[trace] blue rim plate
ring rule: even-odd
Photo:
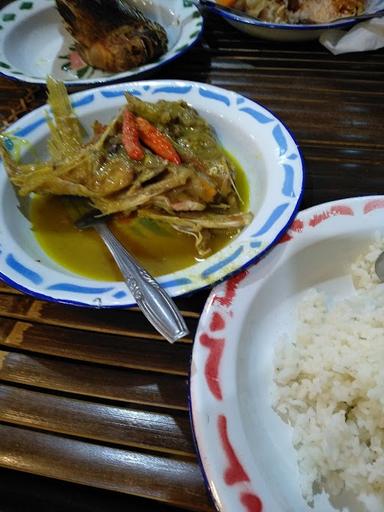
[[[245,173],[249,186],[250,203],[249,208],[255,216],[252,223],[224,248],[207,259],[178,272],[159,277],[159,282],[173,297],[195,291],[218,282],[252,263],[273,245],[286,230],[297,211],[303,188],[304,171],[301,154],[290,132],[272,113],[260,105],[234,92],[201,83],[171,80],[154,80],[104,86],[71,95],[71,100],[77,114],[88,129],[96,118],[102,122],[108,122],[125,102],[124,93],[128,91],[147,101],[166,99],[172,101],[182,99],[195,107],[204,118],[215,128],[219,141],[238,161]],[[133,305],[134,301],[123,282],[103,282],[91,280],[71,273],[48,258],[37,243],[29,223],[18,209],[14,192],[2,165],[0,171],[0,277],[13,286],[40,298],[79,305],[101,307],[124,307]],[[48,135],[46,116],[47,107],[43,106],[22,118],[6,131],[28,140],[28,148],[33,147],[37,154],[43,151],[45,141]]]
[[[169,41],[167,52],[155,61],[124,72],[110,73],[98,70],[79,61],[74,45],[74,40],[64,28],[61,18],[56,9],[54,0],[16,0],[0,10],[0,72],[8,77],[31,83],[45,83],[48,74],[68,85],[100,84],[134,77],[154,70],[180,56],[197,42],[203,30],[203,20],[197,8],[188,0],[160,0],[144,2],[143,12],[150,18],[159,21],[167,31]]]
[[[367,0],[367,6],[365,11],[362,15],[355,17],[341,18],[330,23],[308,24],[294,24],[272,23],[259,20],[255,18],[243,17],[239,11],[239,14],[229,12],[222,10],[216,6],[214,0],[206,7],[216,14],[221,16],[238,29],[256,37],[262,37],[270,39],[282,40],[302,40],[318,38],[323,31],[330,29],[341,29],[350,27],[363,20],[366,20],[378,16],[384,15],[384,0]]]

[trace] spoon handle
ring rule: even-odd
[[[157,330],[161,334],[169,341],[173,342],[187,335],[189,331],[180,312],[175,304],[168,294],[164,291],[156,280],[143,268],[138,263],[126,250],[116,238],[105,223],[98,222],[93,225],[114,258],[122,274],[129,289],[137,303],[138,306],[146,317]]]

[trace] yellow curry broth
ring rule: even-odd
[[[105,281],[122,280],[121,274],[105,246],[95,231],[91,229],[81,231],[73,225],[73,217],[67,211],[60,196],[46,196],[34,195],[31,207],[31,219],[34,232],[38,242],[46,254],[61,266],[74,273],[89,278]],[[201,260],[196,251],[194,238],[176,231],[168,225],[143,218],[136,218],[126,221],[117,217],[109,222],[109,226],[120,241],[151,274],[158,276],[174,272],[190,266]],[[241,206],[241,211],[247,211],[249,191],[245,175],[235,160],[231,156],[231,161],[236,170],[236,185],[243,202]],[[236,233],[225,230],[212,231],[210,245],[213,254],[227,245]]]

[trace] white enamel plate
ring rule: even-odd
[[[194,343],[191,370],[190,392],[191,416],[197,445],[206,479],[219,512],[363,512],[363,508],[353,497],[346,494],[331,500],[325,493],[317,495],[312,509],[301,496],[299,477],[295,453],[291,442],[292,430],[271,408],[271,390],[273,374],[273,355],[277,342],[285,335],[292,339],[295,333],[297,305],[309,289],[316,288],[335,300],[343,299],[355,293],[350,275],[350,266],[360,254],[364,254],[378,232],[384,237],[384,195],[341,200],[317,206],[300,213],[282,240],[257,264],[217,287],[212,291],[200,320]]]
[[[195,108],[216,130],[218,138],[224,148],[237,159],[244,171],[249,184],[250,208],[254,215],[253,222],[224,248],[212,256],[185,269],[159,278],[159,282],[174,296],[191,292],[212,284],[247,266],[277,241],[287,228],[297,210],[303,187],[303,167],[300,153],[290,133],[274,115],[261,106],[238,94],[205,84],[183,81],[163,80],[104,86],[72,95],[72,104],[85,127],[89,129],[95,119],[107,124],[125,103],[124,93],[128,91],[144,100],[154,102],[160,99],[173,100],[183,99]],[[16,198],[3,166],[0,166],[0,276],[15,287],[39,297],[52,300],[92,306],[124,307],[135,303],[123,282],[103,282],[90,280],[71,273],[58,265],[45,254],[37,243],[29,223],[18,210]],[[28,140],[27,148],[32,154],[46,156],[44,150],[49,131],[46,120],[47,107],[43,106],[19,120],[6,131]]]
[[[73,39],[65,29],[61,18],[56,9],[54,0],[17,0],[0,10],[0,72],[7,76],[32,83],[45,83],[48,74],[68,85],[99,84],[134,77],[140,74],[154,70],[163,64],[177,58],[190,48],[198,39],[202,31],[203,21],[198,11],[189,0],[146,0],[141,8],[148,18],[159,22],[166,30],[168,37],[168,51],[157,60],[147,64],[124,72],[114,73],[103,72],[83,63],[75,50]]]
[[[214,1],[207,7],[212,11],[225,19],[232,25],[239,30],[255,37],[283,42],[286,41],[304,41],[318,39],[326,30],[337,29],[347,29],[360,22],[371,18],[383,16],[384,12],[384,0],[367,0],[365,11],[361,16],[341,18],[328,23],[306,24],[301,24],[275,23],[262,21],[256,18],[245,18],[239,10],[239,14],[230,12],[226,12],[216,7]]]

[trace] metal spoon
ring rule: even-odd
[[[189,331],[183,318],[175,303],[159,284],[126,250],[109,229],[103,218],[97,216],[98,210],[90,210],[81,198],[63,196],[62,201],[78,229],[94,228],[98,233],[108,248],[120,270],[129,289],[142,312],[154,327],[171,343],[189,334]],[[20,196],[18,189],[12,184],[18,203],[18,207],[23,216],[30,221],[30,197]]]
[[[378,277],[381,282],[384,282],[384,250],[378,257],[376,260],[375,265],[375,271]]]
[[[128,252],[116,238],[105,223],[102,218],[95,216],[95,211],[86,214],[74,223],[79,229],[94,228],[100,236],[111,253],[123,276],[126,283],[138,306],[149,321],[157,330],[161,334],[171,343],[187,335],[189,331],[183,318],[175,303],[159,284]]]

